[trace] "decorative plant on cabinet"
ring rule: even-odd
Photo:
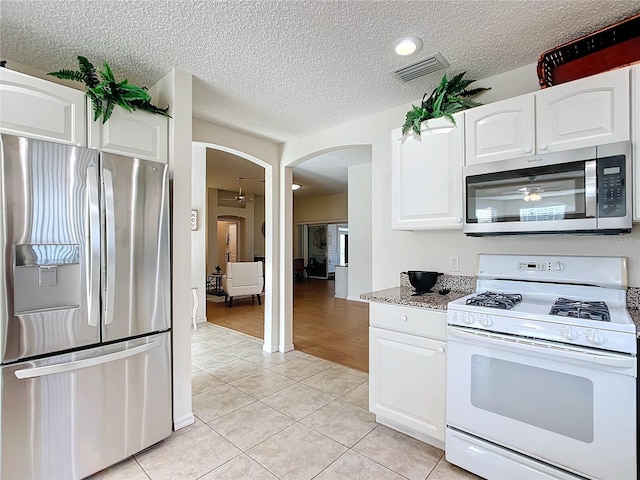
[[[117,82],[111,69],[105,61],[102,70],[97,71],[91,62],[85,57],[78,55],[79,70],[72,70],[64,69],[56,72],[52,72],[48,74],[63,79],[84,82],[86,95],[91,101],[94,112],[94,121],[101,117],[104,124],[111,116],[114,106],[118,105],[130,112],[139,109],[164,116],[168,116],[169,107],[161,108],[153,104],[146,88],[130,84],[127,79]]]
[[[468,86],[476,80],[462,79],[467,72],[462,72],[454,77],[449,81],[445,74],[439,84],[431,93],[428,97],[425,92],[420,107],[412,105],[412,109],[406,114],[406,119],[402,129],[402,134],[405,135],[410,129],[418,136],[420,136],[420,126],[423,121],[433,118],[445,117],[455,124],[454,113],[482,104],[468,98],[490,89],[481,87],[467,90]]]

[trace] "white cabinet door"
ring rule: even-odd
[[[465,115],[466,165],[476,164],[534,155],[535,146],[534,109],[534,99],[533,94],[528,94],[466,110]]]
[[[383,424],[386,420],[403,428],[404,431],[422,440],[429,441],[425,436],[444,443],[445,423],[445,342],[371,327],[370,332],[370,409]]]
[[[168,159],[168,121],[167,117],[138,110],[132,113],[119,107],[115,107],[112,115],[104,125],[101,120],[93,121],[93,112],[89,101],[88,106],[89,138],[89,147],[106,152],[119,154],[127,156],[167,163]]]
[[[464,118],[462,114],[456,114],[456,126],[444,118],[436,119],[423,123],[420,138],[410,134],[403,138],[400,128],[392,131],[392,228],[398,230],[410,230],[462,228],[462,178]]]
[[[0,67],[0,131],[5,133],[78,146],[86,146],[85,109],[85,92]]]
[[[537,152],[542,153],[559,151],[629,140],[630,136],[629,116],[629,69],[625,68],[548,88],[536,93],[536,126]]]
[[[633,210],[633,221],[640,221],[640,66],[635,66],[632,71],[632,98],[631,109],[632,117],[631,121],[632,129],[632,135],[633,169],[633,193],[634,197]]]

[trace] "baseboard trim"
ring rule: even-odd
[[[195,423],[195,418],[192,412],[178,419],[174,419],[174,430],[178,430],[185,427]]]
[[[277,344],[269,346],[265,343],[263,345],[263,352],[268,353],[274,353],[278,352],[278,346]]]
[[[295,348],[293,343],[286,345],[279,344],[279,351],[283,353],[285,353],[294,350],[294,348]]]
[[[201,316],[196,319],[196,322],[197,324],[202,323],[206,323],[207,321],[207,317],[205,316]]]

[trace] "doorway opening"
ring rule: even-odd
[[[265,232],[262,228],[266,221],[265,196],[265,168],[251,161],[231,153],[207,148],[206,157],[207,179],[207,246],[206,250],[207,294],[207,321],[259,338],[264,338],[265,302],[260,303],[254,294],[243,295],[236,292],[231,303],[224,286],[230,263],[262,261],[262,283],[266,284],[265,272],[266,246]],[[237,317],[240,321],[230,324],[225,322],[230,316]],[[241,327],[250,320],[253,326],[249,332]],[[227,283],[229,289],[231,284]]]
[[[308,278],[325,279],[331,279],[335,278],[336,267],[348,265],[348,223],[336,223],[306,224],[298,225],[298,243],[299,249],[298,256],[305,259],[306,265],[306,274]]]

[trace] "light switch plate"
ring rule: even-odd
[[[198,227],[198,211],[196,210],[191,210],[190,223],[191,221],[191,230],[193,231],[197,231]]]

